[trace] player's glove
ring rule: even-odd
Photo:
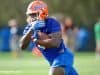
[[[40,30],[45,27],[45,22],[41,20],[36,21],[32,22],[26,26],[24,30],[23,35],[27,35],[30,31],[36,32],[34,31]]]

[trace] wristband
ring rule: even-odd
[[[37,46],[41,49],[45,49],[45,47],[40,45]]]
[[[35,38],[34,37],[33,42],[37,43],[37,40],[39,40]]]

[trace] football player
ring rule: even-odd
[[[48,60],[49,63],[51,67],[50,66],[50,71],[49,75],[78,75],[74,68],[73,67],[73,59],[74,57],[72,53],[71,53],[69,48],[65,48],[64,44],[63,43],[61,31],[61,28],[59,22],[54,19],[49,17],[48,14],[48,9],[47,4],[40,0],[36,0],[32,2],[28,5],[27,12],[26,11],[28,25],[26,27],[23,33],[23,35],[20,41],[20,47],[23,49],[25,49],[28,45],[30,41],[34,42],[44,56],[46,60]]]

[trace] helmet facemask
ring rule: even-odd
[[[38,20],[39,18],[39,13],[31,13],[33,14],[28,14],[27,17],[28,21],[26,22],[33,22]]]

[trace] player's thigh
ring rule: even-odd
[[[51,66],[49,75],[65,75],[65,71],[64,68],[60,67],[52,67]]]

